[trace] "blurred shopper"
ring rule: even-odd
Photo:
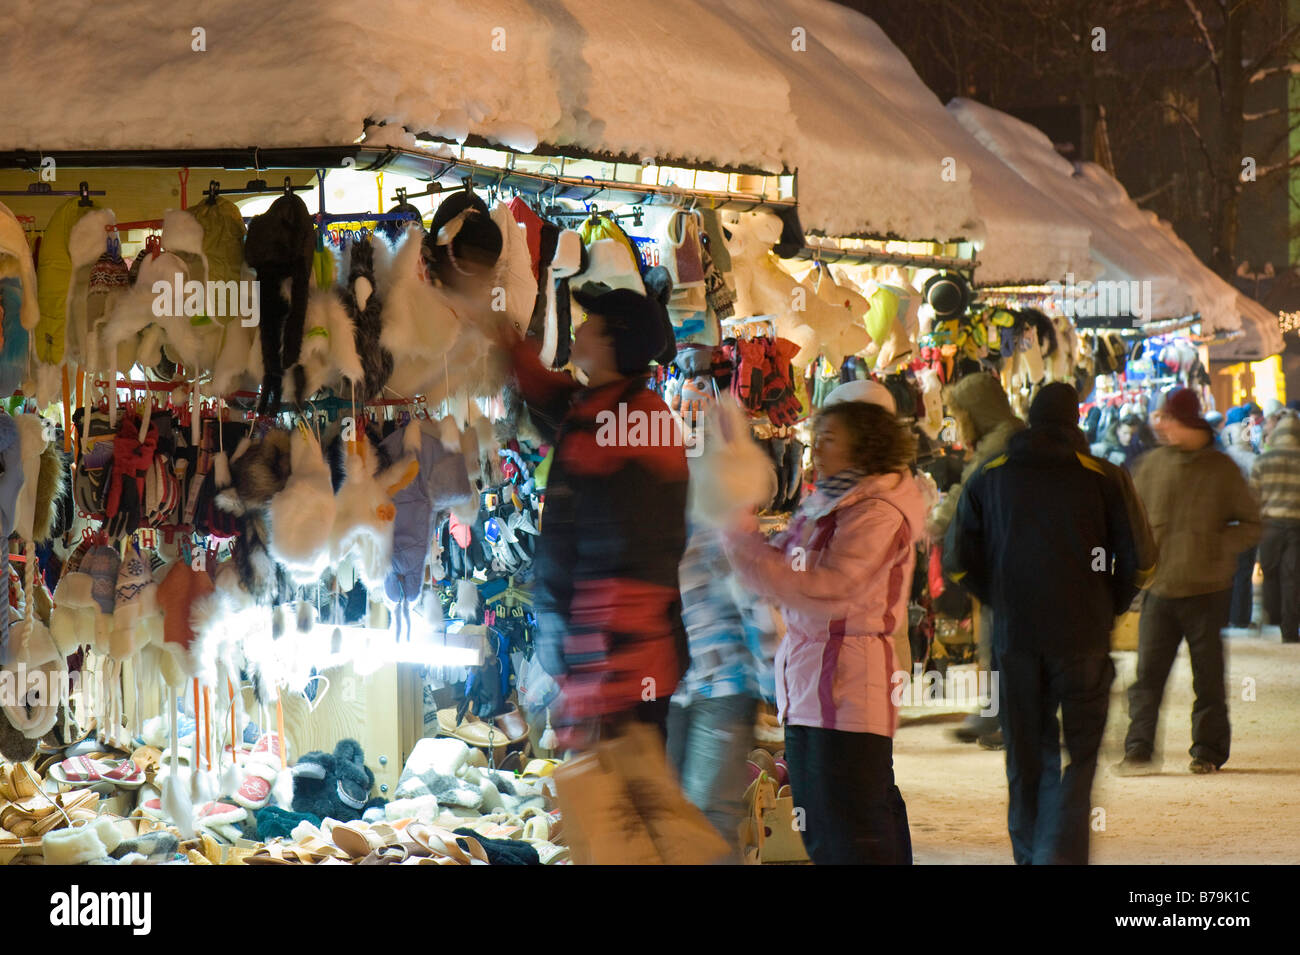
[[[1259,502],[1263,525],[1258,551],[1263,574],[1263,604],[1270,623],[1281,628],[1282,641],[1286,643],[1300,642],[1300,419],[1288,412],[1283,414],[1273,430],[1269,446],[1255,461],[1251,475],[1251,485]]]
[[[805,811],[804,842],[813,863],[909,864],[912,855],[905,805],[893,776],[892,743],[898,717],[890,679],[896,668],[892,636],[907,607],[917,541],[923,532],[925,502],[907,467],[914,456],[914,440],[908,429],[884,407],[852,400],[824,408],[816,418],[813,457],[818,477],[815,492],[802,504],[787,530],[768,541],[758,534],[728,533],[727,551],[743,583],[778,604],[788,627],[777,654],[776,690],[794,804]]]
[[[1029,429],[1012,437],[1005,453],[989,462],[967,485],[947,537],[945,564],[994,613],[993,662],[999,677],[999,714],[1005,742],[1009,800],[1008,825],[1016,864],[1085,864],[1088,860],[1091,789],[1106,721],[1114,669],[1109,653],[1113,617],[1127,610],[1143,578],[1151,574],[1155,547],[1129,477],[1121,468],[1087,454],[1086,440],[1078,425],[1078,397],[1073,385],[1054,383],[1043,387],[1029,408]],[[1063,772],[1060,755],[1062,728],[1069,761]]]
[[[740,586],[725,552],[720,519],[738,497],[737,486],[767,485],[769,500],[776,487],[776,475],[769,457],[758,451],[751,457],[732,453],[720,461],[698,455],[688,458],[691,475],[688,541],[679,572],[683,619],[689,639],[691,664],[673,696],[668,715],[668,758],[677,772],[685,794],[736,851],[734,861],[739,862],[738,830],[745,813],[744,794],[747,783],[747,755],[754,744],[754,726],[760,696],[760,674],[775,652],[775,634],[769,605]],[[702,398],[695,411],[721,410],[708,398]],[[720,465],[732,473],[721,479],[707,471]],[[742,468],[754,473],[735,473]]]
[[[1212,774],[1228,760],[1231,736],[1226,698],[1224,650],[1221,632],[1228,624],[1234,576],[1239,555],[1259,541],[1259,511],[1253,495],[1235,462],[1212,447],[1211,428],[1202,416],[1196,392],[1182,387],[1170,393],[1153,419],[1164,445],[1145,457],[1134,480],[1150,519],[1159,550],[1157,570],[1141,612],[1137,677],[1129,691],[1130,725],[1125,742],[1125,757],[1115,770],[1124,775],[1152,771],[1158,718],[1165,684],[1180,643],[1186,638],[1191,660],[1195,698],[1192,714],[1191,772]]]
[[[1259,549],[1253,545],[1239,556],[1234,578],[1229,620],[1230,627],[1238,629],[1250,628],[1253,623],[1253,605],[1254,601],[1253,584],[1254,572]],[[1259,456],[1254,449],[1251,438],[1251,422],[1242,415],[1233,423],[1225,426],[1223,433],[1226,454],[1233,459],[1247,480],[1251,480],[1254,467]]]
[[[1003,453],[1011,437],[1024,428],[1024,423],[1013,414],[1006,394],[997,378],[983,372],[967,375],[945,391],[945,403],[956,422],[960,438],[971,451],[960,482],[949,489],[940,505],[931,513],[926,530],[932,540],[941,543],[956,512],[964,484],[982,469],[984,464]],[[977,712],[968,716],[954,734],[961,742],[976,742],[988,749],[1002,749],[1002,732],[996,716],[983,716]],[[980,666],[987,671],[991,666],[991,636],[995,625],[991,609],[981,602],[977,619]]]
[[[542,366],[532,345],[503,327],[501,334],[510,347],[520,391],[540,432],[554,443],[535,565],[534,601],[538,624],[536,644],[543,666],[556,678],[563,692],[560,718],[565,746],[582,747],[627,719],[650,723],[665,735],[669,700],[690,660],[681,613],[678,570],[684,549],[688,474],[684,444],[633,442],[601,425],[610,419],[648,422],[652,431],[670,413],[660,397],[645,386],[651,361],[670,361],[675,347],[666,313],[646,296],[628,290],[600,291],[588,284],[573,294],[588,316],[574,334],[571,361],[586,378],[586,386]]]
[[[1092,447],[1092,454],[1123,468],[1131,474],[1141,455],[1157,446],[1157,440],[1144,420],[1139,415],[1130,413],[1108,429],[1104,438]]]

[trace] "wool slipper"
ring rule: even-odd
[[[256,811],[265,807],[269,802],[275,782],[280,772],[279,768],[264,762],[250,760],[246,765],[247,774],[238,789],[232,796],[235,803],[250,811]]]

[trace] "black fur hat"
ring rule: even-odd
[[[432,278],[454,287],[463,285],[464,280],[490,276],[503,249],[503,238],[485,203],[469,189],[456,191],[442,201],[434,215],[429,233],[423,238],[423,254]]]
[[[260,334],[264,376],[258,412],[264,414],[277,411],[281,400],[284,371],[296,365],[301,349],[315,245],[313,220],[303,200],[296,194],[290,193],[276,199],[266,212],[254,218],[249,225],[245,247],[245,259],[256,271],[259,284]],[[306,382],[298,380],[294,393],[302,395]],[[286,280],[290,282],[289,299],[285,300],[282,287]]]

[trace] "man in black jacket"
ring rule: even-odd
[[[1113,618],[1126,610],[1153,567],[1155,550],[1145,515],[1126,472],[1091,455],[1078,423],[1077,393],[1071,385],[1055,383],[1044,386],[1029,409],[1029,428],[1011,438],[1004,454],[992,460],[967,484],[946,539],[945,567],[994,611],[993,666],[999,673],[999,715],[1006,747],[1009,790],[1009,830],[1017,864],[1084,864],[1088,860],[1090,793],[1106,719],[1114,668],[1109,655]],[[1062,773],[1059,753],[1062,727],[1070,762]]]

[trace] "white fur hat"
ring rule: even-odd
[[[896,402],[893,396],[885,386],[872,380],[859,380],[840,384],[828,394],[823,403],[824,408],[847,402],[864,402],[878,405],[893,414],[897,414]]]
[[[316,438],[303,427],[294,430],[290,437],[291,474],[283,489],[273,497],[270,506],[270,533],[269,550],[272,556],[286,568],[295,579],[303,583],[314,582],[329,565],[331,536],[336,506],[329,468]]]

